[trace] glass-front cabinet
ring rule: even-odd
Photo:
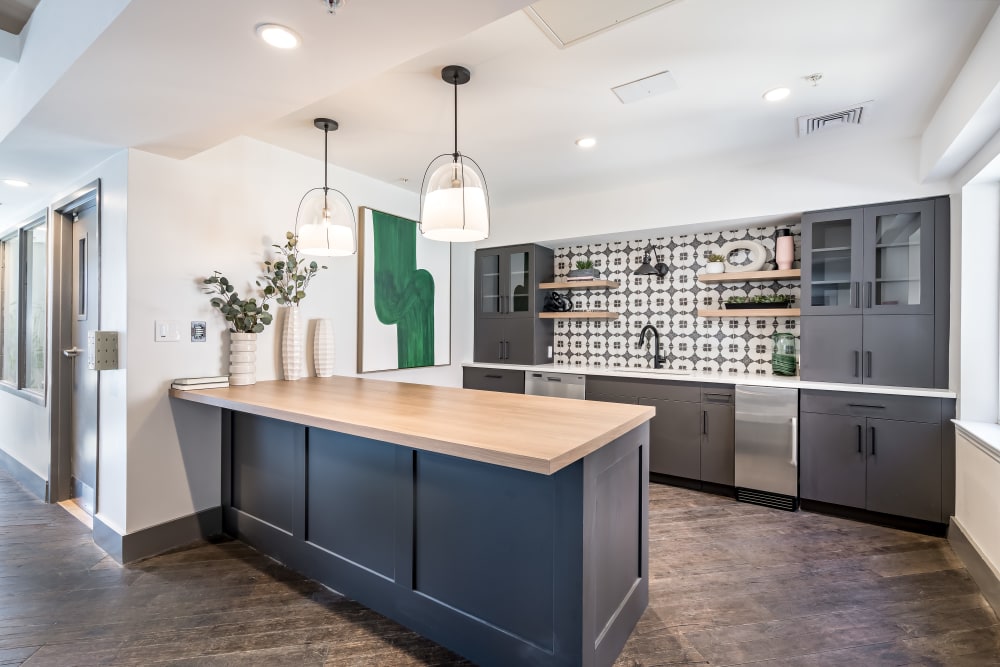
[[[934,202],[923,200],[860,208],[808,213],[803,216],[802,313],[812,315],[875,314],[933,314],[934,280]]]
[[[534,303],[537,284],[533,287],[531,283],[533,272],[532,268],[533,254],[531,246],[516,246],[518,247],[490,249],[478,251],[476,257],[476,301],[477,315],[481,317],[493,317],[532,316],[534,312]]]

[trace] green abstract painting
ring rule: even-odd
[[[426,240],[420,235],[416,221],[367,208],[361,208],[361,218],[359,282],[360,286],[358,371],[365,372],[423,367],[450,363],[450,244]]]

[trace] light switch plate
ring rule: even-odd
[[[207,338],[207,330],[205,321],[191,321],[191,342],[206,342]]]
[[[157,320],[155,323],[154,340],[157,342],[179,342],[180,338],[181,322],[174,320]]]

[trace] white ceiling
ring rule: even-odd
[[[313,116],[335,117],[342,127],[331,139],[331,161],[388,182],[409,178],[404,187],[417,191],[426,164],[437,154],[451,151],[452,90],[438,78],[441,66],[456,63],[472,69],[472,81],[459,89],[459,148],[482,165],[495,203],[664,178],[693,164],[749,160],[761,154],[820,152],[829,146],[919,136],[998,5],[998,0],[840,0],[679,0],[560,50],[521,9],[525,0],[353,0],[335,16],[327,16],[320,0],[134,0],[0,144],[0,178],[19,176],[34,183],[65,182],[102,155],[129,145],[184,159],[241,133],[315,157],[322,157],[322,134],[311,125]],[[802,139],[796,137],[796,116],[831,111],[874,99],[866,124]],[[623,106],[610,88],[668,69],[679,84],[675,91]],[[294,53],[271,50],[256,39],[252,27],[263,20],[289,24],[303,35],[303,47]],[[762,102],[761,93],[780,84],[792,88],[792,97],[778,105]],[[39,195],[0,187],[0,200],[10,208]],[[584,134],[597,137],[598,147],[584,152],[572,143]],[[825,75],[815,88],[801,78],[816,71]],[[0,116],[4,106],[4,82],[0,82]],[[182,39],[164,26],[178,26]]]

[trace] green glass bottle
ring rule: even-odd
[[[796,361],[796,339],[791,333],[775,333],[772,337],[773,342],[772,357],[771,361],[772,365],[772,371],[775,375],[790,376],[795,376],[797,368]]]

